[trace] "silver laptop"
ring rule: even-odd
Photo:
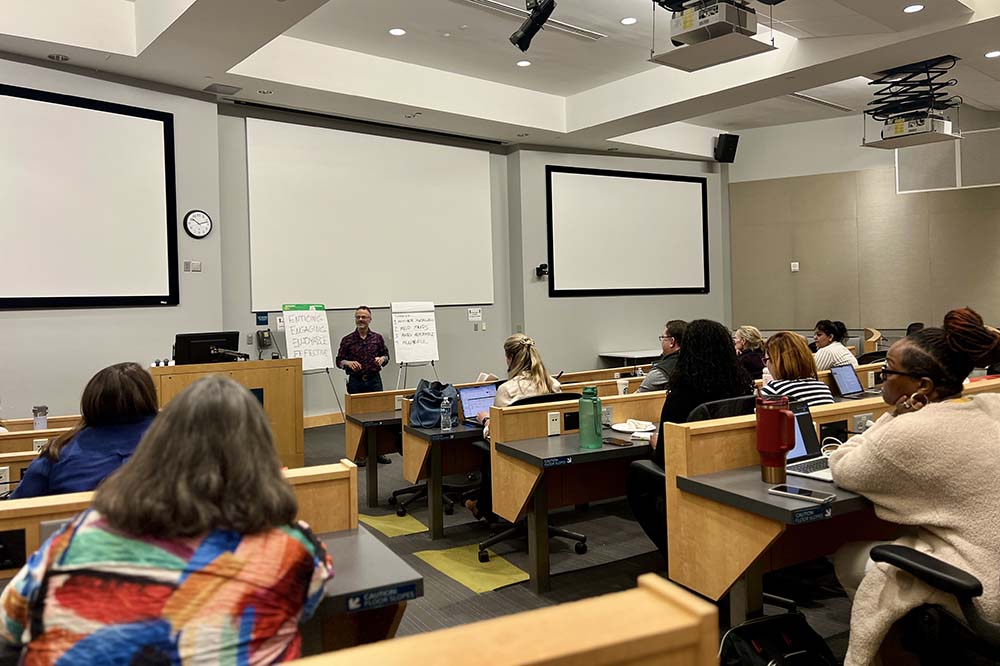
[[[852,400],[873,397],[880,397],[882,393],[874,391],[866,391],[861,384],[855,369],[852,365],[833,366],[830,370],[835,386],[840,397]]]
[[[820,445],[807,403],[800,401],[790,403],[790,409],[795,416],[795,447],[788,454],[786,465],[786,472],[790,475],[806,477],[829,482],[833,481],[827,458],[820,452]]]
[[[479,412],[488,411],[493,404],[498,389],[495,384],[460,388],[458,392],[463,418],[463,423],[470,425],[480,425],[475,418]]]

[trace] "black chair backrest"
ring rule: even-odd
[[[523,398],[512,403],[511,406],[519,406],[543,403],[573,400],[578,400],[582,398],[582,394],[565,392],[556,393],[542,394]]]
[[[690,422],[754,414],[756,395],[749,395],[703,403],[692,410],[688,416],[687,422]]]
[[[858,364],[861,365],[878,362],[886,359],[887,351],[883,350],[879,351],[867,352],[858,357]]]

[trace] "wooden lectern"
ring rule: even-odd
[[[262,402],[273,432],[279,457],[283,465],[291,468],[304,467],[303,392],[302,367],[301,358],[288,359],[200,364],[150,368],[157,391],[161,408],[185,388],[202,377],[213,374],[224,374],[247,388]]]

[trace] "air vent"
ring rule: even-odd
[[[203,89],[204,91],[220,95],[233,95],[241,91],[243,88],[223,84],[213,83]]]

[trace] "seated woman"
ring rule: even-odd
[[[728,329],[718,322],[702,319],[693,321],[688,325],[677,366],[671,377],[670,391],[662,407],[657,442],[662,441],[662,423],[666,421],[685,424],[691,411],[702,403],[752,394],[753,382],[737,360],[735,349]],[[657,446],[654,451],[653,459],[660,467],[664,467],[663,447]]]
[[[535,346],[535,341],[520,332],[507,338],[504,343],[504,349],[508,371],[508,380],[498,387],[493,406],[502,407],[508,406],[522,399],[538,395],[560,392],[560,383],[549,375]],[[485,456],[482,470],[482,481],[478,499],[466,501],[466,508],[477,518],[484,518],[491,522],[495,517],[492,511],[492,495],[490,457]],[[489,441],[489,411],[483,411],[476,415],[476,419],[484,426],[484,437]]]
[[[659,431],[651,443],[654,447],[652,459],[656,466],[664,469],[663,422],[686,423],[691,412],[702,403],[752,394],[753,382],[737,360],[736,353],[729,330],[718,322],[702,319],[690,322],[687,327],[677,366],[671,377],[670,388],[661,412]],[[649,474],[632,463],[626,481],[627,498],[634,516],[649,538],[665,556],[667,551],[665,485],[662,477]]]
[[[733,334],[733,342],[740,364],[754,380],[761,379],[765,364],[764,360],[765,342],[759,330],[753,326],[745,325],[738,328]]]
[[[815,363],[818,371],[827,370],[834,366],[847,365],[858,366],[856,357],[843,345],[843,341],[846,337],[847,331],[845,326],[840,322],[833,322],[829,320],[821,320],[816,323],[814,334],[814,341],[817,348],[814,357]]]
[[[816,365],[804,339],[796,333],[784,331],[775,334],[769,338],[766,344],[767,355],[765,356],[766,366],[773,380],[763,386],[760,393],[766,396],[787,396],[790,401],[805,401],[810,407],[833,403],[834,399],[828,385],[818,380]]]
[[[1000,526],[995,509],[1000,503],[1000,455],[1000,395],[988,393],[962,398],[963,383],[974,367],[1000,362],[1000,335],[984,327],[982,318],[970,309],[949,311],[941,328],[925,328],[891,345],[884,370],[883,400],[893,407],[862,435],[854,436],[832,454],[829,463],[836,485],[870,498],[880,519],[914,528],[895,542],[933,555],[978,577],[985,591],[975,602],[989,620],[1000,621]],[[926,603],[939,603],[959,612],[954,598],[935,591],[908,574],[886,564],[875,564],[867,557],[872,543],[844,545],[833,558],[839,580],[853,599],[850,639],[846,662],[850,666],[871,663],[892,624],[912,609]]]
[[[299,657],[301,640],[296,626],[313,613],[324,594],[324,583],[332,577],[332,567],[323,546],[303,523],[293,523],[297,510],[296,496],[283,476],[268,422],[257,400],[244,387],[220,375],[199,380],[172,400],[154,422],[129,462],[97,489],[92,506],[44,544],[6,587],[0,599],[0,639],[12,646],[23,646],[22,659],[27,663],[100,664],[274,663]]]
[[[53,441],[41,450],[38,457],[26,470],[22,480],[10,497],[14,499],[93,490],[109,475],[127,461],[157,414],[158,404],[155,387],[149,373],[137,363],[121,363],[102,369],[87,383],[81,398],[81,418],[77,426]]]

